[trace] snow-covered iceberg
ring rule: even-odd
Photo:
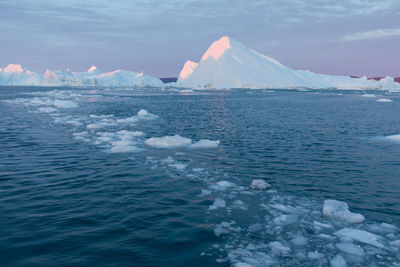
[[[104,73],[93,66],[86,72],[72,72],[68,70],[64,71],[54,71],[48,70],[43,74],[39,74],[28,70],[17,64],[11,64],[3,69],[0,68],[0,85],[20,85],[43,86],[143,86],[158,87],[163,86],[163,82],[157,78],[145,75],[142,72],[140,73],[120,70]]]
[[[276,60],[247,47],[243,44],[227,36],[224,36],[212,44],[203,55],[199,63],[187,61],[181,71],[176,84],[180,87],[197,88],[307,88],[327,88],[350,89],[400,89],[400,84],[394,82],[393,78],[388,77],[380,81],[370,80],[366,78],[352,78],[349,76],[343,76],[319,74],[304,70],[294,70],[282,64]]]

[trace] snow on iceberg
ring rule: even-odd
[[[199,63],[188,61],[185,64],[178,78],[176,85],[180,87],[197,88],[307,88],[327,88],[350,89],[367,89],[378,88],[389,89],[398,88],[400,91],[400,84],[396,83],[388,77],[380,81],[370,80],[366,78],[352,78],[348,76],[329,75],[313,73],[313,72],[302,70],[297,71],[285,66],[276,60],[247,47],[243,44],[227,36],[224,36],[212,44],[203,55]]]
[[[0,67],[0,85],[18,85],[41,86],[143,86],[160,87],[164,85],[161,80],[157,78],[145,75],[141,71],[141,73],[120,70],[112,71],[114,72],[103,73],[94,66],[93,66],[86,72],[72,72],[68,70],[64,71],[54,71],[48,70],[43,74],[39,74],[28,70],[17,64],[11,64],[2,69]]]
[[[173,136],[155,137],[147,139],[145,142],[148,145],[152,147],[159,148],[174,148],[185,147],[189,146],[192,142],[192,140],[188,138],[182,137],[178,135]]]
[[[349,209],[348,204],[345,202],[329,199],[324,201],[323,208],[323,215],[332,219],[344,221],[350,223],[361,223],[365,219],[363,215],[362,214],[350,212]]]
[[[215,141],[204,139],[203,139],[194,143],[189,146],[190,149],[195,149],[212,148],[217,148],[220,143],[220,141],[219,140]]]

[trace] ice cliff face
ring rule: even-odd
[[[93,66],[86,72],[56,71],[46,70],[45,74],[39,74],[28,70],[17,64],[11,64],[2,69],[0,67],[0,85],[21,85],[44,86],[95,86],[93,85],[102,86],[145,86],[158,87],[164,85],[160,79],[145,75],[141,73],[132,72],[120,70],[112,71],[114,72],[103,73],[94,66]]]
[[[177,85],[181,87],[200,88],[300,88],[304,87],[309,88],[330,88],[347,89],[400,88],[400,84],[396,84],[390,80],[386,79],[382,82],[378,81],[370,81],[365,78],[352,78],[348,76],[327,75],[314,73],[309,71],[300,70],[296,71],[267,56],[247,47],[241,43],[229,37],[225,36],[214,42],[206,51],[198,64],[190,61],[186,62],[178,78]]]

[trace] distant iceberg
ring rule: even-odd
[[[298,88],[326,88],[349,89],[377,89],[400,90],[400,84],[394,82],[393,78],[387,77],[379,81],[362,78],[352,78],[348,76],[331,75],[319,74],[304,70],[294,70],[282,64],[276,60],[247,47],[243,44],[227,36],[224,36],[212,44],[203,55],[199,63],[187,61],[180,73],[176,85],[180,87],[193,88],[250,88],[254,89],[261,88],[275,88],[279,89]]]
[[[39,74],[28,70],[17,64],[11,64],[2,69],[0,67],[0,85],[7,85],[48,86],[124,86],[159,87],[163,86],[163,82],[157,78],[145,75],[142,72],[140,73],[120,70],[104,73],[93,66],[86,72],[72,72],[68,70],[64,71],[54,71],[48,70],[43,74]]]

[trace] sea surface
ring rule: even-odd
[[[381,91],[298,90],[231,90],[203,91],[145,88],[0,87],[0,266],[228,266],[243,263],[259,266],[326,266],[347,262],[348,266],[400,266],[400,135],[400,94]],[[363,214],[365,221],[352,223],[340,217],[323,215],[323,204],[328,198],[348,203],[350,212]],[[175,136],[177,147],[161,148],[147,139],[175,135],[190,138],[192,143],[205,139],[220,142],[218,146],[195,149]],[[248,186],[257,178],[266,181],[271,187],[256,189]],[[393,102],[378,102],[383,98]]]

